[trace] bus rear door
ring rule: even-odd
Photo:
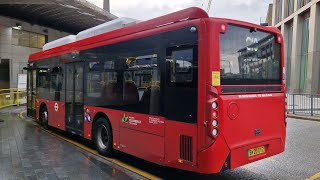
[[[83,69],[84,63],[82,62],[78,62],[74,63],[66,64],[66,101],[65,106],[66,118],[65,120],[66,130],[76,134],[83,135],[83,107],[84,109],[83,100],[84,102],[83,93]]]

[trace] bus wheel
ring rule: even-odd
[[[94,137],[94,143],[96,147],[99,154],[106,156],[111,156],[113,151],[112,144],[113,139],[112,138],[112,132],[110,124],[108,123],[106,119],[102,118],[99,118],[94,125],[93,129]]]
[[[41,111],[40,118],[41,116],[41,124],[44,128],[45,129],[49,129],[48,120],[48,112],[46,107],[43,107]]]

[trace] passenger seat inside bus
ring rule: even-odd
[[[102,98],[106,100],[106,105],[117,105],[114,103],[116,103],[118,98],[117,97],[117,83],[115,82],[110,82],[104,86]]]
[[[146,113],[154,115],[159,115],[160,111],[160,86],[158,85],[152,85],[148,87],[147,87],[144,92],[142,97],[141,102],[142,107],[145,112]]]
[[[124,103],[128,105],[132,104],[136,104],[139,103],[139,95],[138,91],[137,86],[136,86],[134,81],[126,81],[125,83],[124,90],[124,94],[123,99]]]

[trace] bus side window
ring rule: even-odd
[[[62,67],[55,67],[52,69],[51,78],[52,85],[51,86],[51,90],[54,94],[54,96],[53,96],[55,101],[60,101],[62,99],[61,96],[63,92],[62,89],[63,83],[64,77],[63,79],[63,74]]]
[[[178,48],[171,48],[167,50],[166,67],[167,81],[168,85],[172,87],[175,86],[182,86],[186,87],[191,86],[198,81],[196,80],[198,79],[194,79],[194,74],[198,72],[193,72],[196,70],[197,66],[197,62],[194,57],[196,53],[194,53],[195,49],[194,47],[184,47],[180,48],[176,47]]]

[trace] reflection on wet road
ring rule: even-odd
[[[0,115],[0,119],[6,120],[0,124],[0,179],[144,179],[144,178],[125,169],[98,157],[90,154],[56,137],[49,134],[38,128],[32,123],[20,120],[16,116],[4,115]]]

